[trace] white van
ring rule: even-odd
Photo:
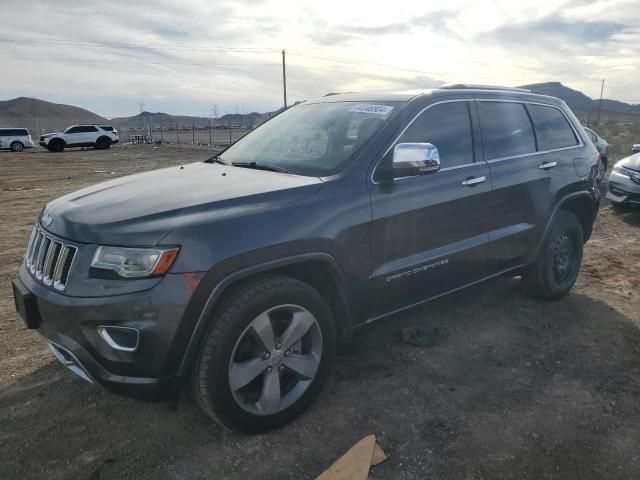
[[[26,148],[30,148],[34,147],[34,143],[27,129],[23,128],[0,128],[0,149],[9,149],[15,152],[21,152]]]

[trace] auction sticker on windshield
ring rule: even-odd
[[[386,105],[370,104],[356,104],[349,109],[349,112],[374,114],[382,116],[386,116],[390,112],[392,111],[394,107]]]

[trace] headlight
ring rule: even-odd
[[[128,278],[138,278],[160,276],[166,273],[174,261],[178,252],[178,248],[156,249],[99,246],[95,254],[91,263],[91,269],[113,273],[121,277]]]
[[[628,177],[630,176],[630,173],[623,167],[617,164],[613,166],[613,171],[621,175]]]

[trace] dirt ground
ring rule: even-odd
[[[25,330],[15,316],[10,287],[35,217],[48,199],[110,177],[207,158],[208,152],[176,147],[118,146],[109,151],[71,151],[59,155],[37,150],[19,155],[0,151],[0,219],[2,248],[0,252],[0,479],[101,479],[246,478],[309,479],[319,474],[360,438],[374,432],[390,459],[372,471],[372,479],[619,479],[640,478],[640,228],[640,210],[618,213],[604,203],[591,241],[587,244],[582,272],[571,295],[552,304],[522,295],[518,279],[502,279],[472,288],[388,319],[357,336],[352,346],[340,352],[335,371],[317,402],[292,425],[267,435],[249,436],[226,432],[207,419],[189,398],[175,410],[163,405],[149,404],[110,395],[80,380],[54,360],[38,334]],[[402,341],[400,329],[420,325],[434,334],[427,346],[415,346]]]

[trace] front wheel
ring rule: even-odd
[[[194,366],[192,380],[195,397],[202,409],[214,420],[232,429],[249,433],[264,432],[287,424],[306,409],[319,393],[330,371],[335,355],[336,333],[331,311],[323,297],[308,285],[292,278],[280,276],[264,276],[256,279],[233,290],[211,321],[211,325]]]
[[[94,148],[97,149],[108,149],[110,148],[112,143],[110,139],[105,137],[102,137],[97,140],[95,145]]]
[[[16,141],[12,143],[11,143],[10,147],[11,151],[16,152],[22,152],[24,149],[24,145],[20,142]]]
[[[555,300],[564,297],[574,285],[580,269],[583,254],[584,236],[581,223],[573,213],[565,210],[560,210],[553,221],[553,225],[545,238],[537,259],[522,275],[525,292],[533,296],[549,300]]]

